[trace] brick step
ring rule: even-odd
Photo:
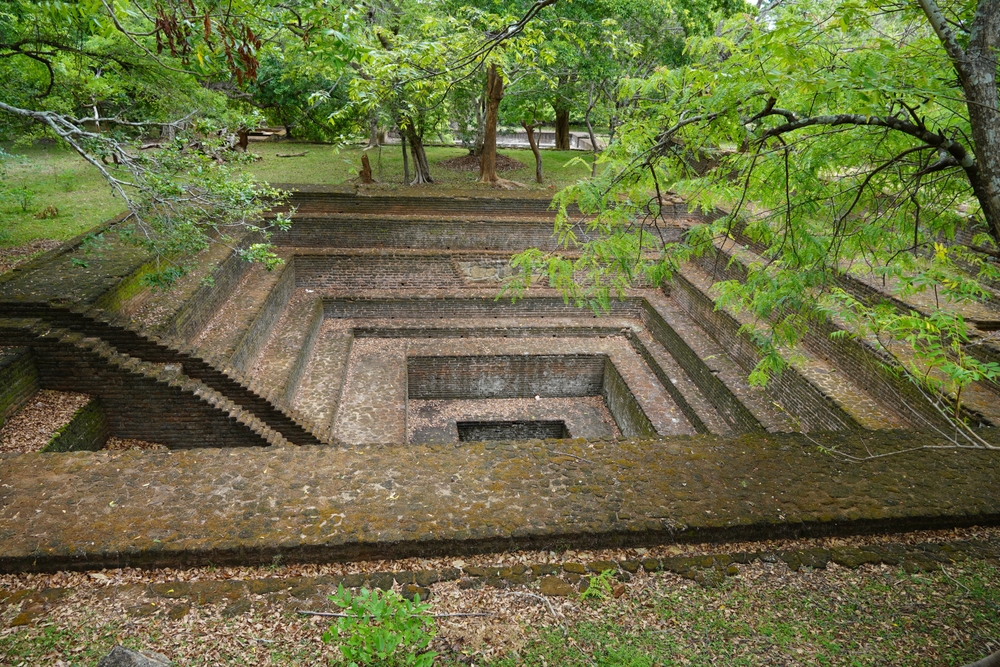
[[[833,364],[836,369],[880,404],[887,419],[918,428],[952,428],[935,402],[935,398],[923,392],[905,378],[898,375],[891,369],[912,362],[912,354],[906,345],[892,345],[888,352],[873,342],[854,337],[833,338],[832,334],[838,331],[852,332],[853,328],[849,323],[835,319],[829,322],[816,324],[805,336],[803,348]],[[1000,407],[996,399],[996,385],[988,382],[977,382],[967,387],[963,393],[963,404],[975,422],[995,424],[1000,423]],[[724,279],[742,280],[745,276],[745,265],[761,260],[753,251],[730,242],[716,249],[721,254],[720,262],[705,256],[701,265],[711,262],[713,267],[725,267],[719,270]],[[729,263],[734,256],[738,261]]]
[[[47,321],[22,322],[0,319],[0,333],[8,340],[14,340],[31,347],[41,386],[59,391],[76,391],[99,397],[113,435],[160,443],[173,448],[265,446],[290,444],[285,438],[253,414],[199,380],[188,376],[176,365],[150,362],[122,353],[101,339],[86,336],[80,332],[54,327]]]
[[[917,292],[903,297],[898,293],[899,283],[897,279],[884,281],[873,273],[851,272],[839,275],[839,283],[847,291],[857,298],[864,301],[885,300],[906,311],[913,310],[926,314],[939,308],[939,303],[944,304],[948,311],[960,313],[969,323],[1000,324],[1000,298],[992,291],[984,301],[952,301],[936,297],[932,291]],[[766,251],[765,245],[753,241],[745,234],[743,226],[736,226],[733,231],[734,241],[759,257]],[[972,243],[971,233],[966,230],[959,230],[955,241],[967,245]],[[727,244],[726,250],[731,252],[732,244]]]
[[[797,425],[790,415],[771,400],[767,392],[750,386],[747,380],[747,372],[727,354],[723,347],[711,336],[673,299],[666,298],[649,303],[656,315],[676,338],[671,340],[661,336],[659,340],[686,372],[689,378],[712,403],[720,415],[736,434],[764,430],[772,432],[794,432]],[[651,331],[655,332],[662,327],[650,327]]]
[[[37,373],[28,347],[0,347],[0,426],[19,412],[30,400],[39,388]]]
[[[245,386],[240,381],[206,362],[190,347],[175,348],[168,342],[129,328],[115,325],[107,321],[110,317],[107,313],[50,308],[28,305],[21,308],[9,308],[24,317],[33,317],[44,321],[50,325],[81,333],[85,336],[99,338],[122,353],[154,363],[181,365],[185,374],[206,384],[246,410],[253,413],[271,428],[280,433],[292,443],[301,445],[322,444],[311,432],[311,425],[303,425],[268,401]]]
[[[377,339],[372,338],[349,341],[341,333],[342,337],[334,350],[327,344],[326,350],[330,357],[334,379],[338,377],[339,362],[342,358],[347,367],[338,396],[338,403],[333,420],[333,439],[350,445],[375,444],[393,445],[406,442],[407,358],[404,346],[387,346]],[[317,343],[311,366],[317,366],[327,361],[320,355],[321,349]]]
[[[836,369],[805,347],[784,355],[789,365],[782,372],[771,377],[765,389],[773,402],[798,419],[797,429],[805,432],[819,430],[849,430],[859,428],[893,428],[901,422],[880,416],[883,410],[867,393],[853,383],[846,373],[833,377]],[[760,358],[761,353],[750,337],[737,333],[741,326],[753,325],[752,320],[744,314],[732,315],[723,309],[716,307],[712,295],[713,276],[698,266],[690,264],[682,268],[678,275],[676,297],[683,299],[686,309],[729,354],[748,375]]]
[[[718,435],[731,435],[733,431],[711,402],[700,390],[665,347],[644,330],[637,330],[630,338],[633,347],[641,356],[679,407],[683,410],[688,420],[698,433],[710,433]]]
[[[517,252],[533,247],[549,250],[561,249],[552,220],[485,219],[477,220],[443,220],[439,218],[416,219],[412,216],[387,220],[384,216],[363,218],[355,215],[328,217],[304,217],[297,215],[292,226],[286,231],[275,234],[271,241],[282,247],[315,248],[415,249],[469,251]],[[661,228],[660,235],[667,241],[679,241],[683,230],[675,225]],[[596,233],[585,230],[577,230],[577,240],[582,243],[595,239]]]
[[[970,338],[977,343],[967,347],[968,354],[981,361],[1000,363],[1000,338],[993,333],[1000,325],[1000,297],[993,291],[983,302],[945,302],[947,310],[961,314],[969,327]],[[918,293],[902,297],[895,291],[899,281],[887,282],[884,286],[878,277],[870,274],[846,273],[838,277],[839,285],[857,299],[867,303],[887,301],[903,312],[916,311],[925,315],[937,309],[940,301],[930,292]],[[738,226],[734,231],[735,242],[726,243],[722,249],[727,255],[740,257],[742,262],[760,261],[760,253],[765,251],[764,245],[751,241]],[[1000,395],[1000,383],[986,380],[981,383],[981,387]],[[963,243],[971,242],[971,236],[967,235]]]
[[[333,430],[354,337],[350,331],[339,326],[339,322],[327,320],[321,324],[296,392],[291,402],[295,414],[305,415],[313,425],[313,431],[325,442],[334,442]]]
[[[555,214],[550,209],[551,201],[546,198],[534,198],[461,196],[457,197],[393,195],[360,196],[352,194],[323,192],[299,186],[292,191],[289,204],[296,207],[321,207],[328,212],[347,213],[376,213],[402,215],[425,213],[434,214],[468,211],[478,215],[488,215],[507,216],[521,214]]]
[[[291,409],[297,391],[306,368],[323,321],[322,303],[320,299],[302,289],[296,289],[281,318],[276,325],[249,375],[249,387],[283,409]],[[322,438],[327,434],[316,434]]]
[[[98,305],[114,315],[113,321],[124,326],[139,327],[151,333],[167,334],[171,330],[173,322],[189,307],[192,300],[198,301],[202,293],[206,291],[206,283],[220,283],[219,271],[233,255],[233,249],[217,242],[213,244],[193,259],[191,272],[180,278],[167,289],[154,289],[145,285],[115,304],[101,304],[99,299]],[[135,275],[125,280],[131,284],[141,283],[141,275]]]
[[[274,322],[283,310],[294,284],[294,268],[287,264],[269,272],[262,265],[255,265],[248,271],[213,317],[190,343],[202,357],[217,367],[230,369],[238,376],[242,375],[252,364]]]

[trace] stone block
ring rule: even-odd
[[[575,595],[577,591],[573,586],[558,577],[552,576],[545,576],[540,581],[540,591],[543,595],[567,597]]]
[[[117,645],[98,662],[98,667],[170,667],[171,663],[166,657],[158,653],[144,651],[140,652]]]

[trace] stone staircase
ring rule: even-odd
[[[172,448],[289,445],[287,439],[263,421],[255,412],[237,404],[199,379],[186,375],[179,364],[156,363],[125,354],[100,338],[88,337],[77,331],[54,327],[49,321],[31,318],[2,318],[0,322],[0,336],[6,342],[30,346],[30,358],[40,386],[49,389],[84,393],[97,398],[114,433],[122,437],[164,444]]]
[[[818,386],[826,390],[831,399],[855,412],[860,422],[867,425],[884,419],[905,428],[953,428],[937,403],[938,397],[926,394],[894,370],[898,364],[908,362],[911,352],[903,345],[892,345],[891,353],[876,347],[873,342],[854,336],[833,336],[837,331],[851,333],[853,328],[847,323],[836,319],[823,323],[816,323],[807,333],[799,350],[800,356],[789,355],[789,360]],[[699,268],[705,276],[711,269],[718,279],[744,280],[747,265],[763,261],[751,247],[729,242],[702,257]],[[1000,407],[996,398],[994,383],[978,382],[967,387],[963,395],[963,405],[974,422],[993,425],[1000,424]],[[901,308],[919,310],[919,306],[899,299],[851,276],[842,276],[841,284],[859,298],[870,302],[879,299],[887,300]],[[830,370],[841,373],[836,383],[821,378],[830,376]],[[844,390],[838,399],[838,387]]]
[[[128,252],[118,262],[106,262],[75,300],[63,303],[36,294],[30,279],[22,291],[33,296],[5,302],[5,314],[36,319],[36,328],[0,339],[0,345],[40,345],[45,327],[60,332],[69,347],[94,338],[125,360],[114,364],[120,371],[151,363],[138,374],[147,377],[168,366],[199,387],[199,396],[222,412],[254,417],[257,437],[300,445],[337,443],[338,414],[350,400],[348,362],[358,342],[380,337],[553,336],[624,336],[696,432],[722,434],[763,432],[879,430],[942,425],[929,402],[886,371],[879,352],[856,339],[832,340],[822,325],[807,337],[803,349],[788,353],[789,368],[763,389],[750,386],[746,378],[761,353],[738,329],[749,322],[714,307],[712,277],[742,279],[742,262],[757,260],[752,248],[722,247],[699,263],[684,266],[666,291],[642,285],[603,318],[564,302],[560,294],[542,285],[516,304],[494,300],[499,281],[481,277],[511,251],[551,242],[552,213],[544,199],[501,197],[433,197],[357,196],[317,189],[297,192],[292,199],[302,216],[289,233],[275,235],[284,264],[271,272],[242,261],[237,250],[213,246],[171,292],[156,293],[140,286],[144,266]],[[983,422],[1000,423],[993,386],[974,386],[966,398],[971,410]],[[399,435],[400,429],[384,423],[377,428]],[[102,293],[97,286],[102,275],[107,284]]]

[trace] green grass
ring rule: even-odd
[[[17,157],[7,163],[6,190],[25,188],[35,194],[26,211],[15,201],[0,201],[0,248],[24,245],[38,239],[67,240],[118,214],[123,208],[121,201],[113,197],[108,186],[94,167],[59,145],[41,143],[28,147],[2,146]],[[247,168],[259,178],[274,183],[352,185],[361,166],[362,149],[358,148],[337,148],[327,145],[290,142],[264,142],[251,144],[251,150],[263,158]],[[502,177],[524,184],[528,190],[554,192],[590,174],[589,154],[578,151],[542,151],[545,184],[534,184],[534,159],[530,150],[500,150],[501,154],[517,159],[526,165],[524,169],[501,173]],[[442,160],[468,154],[463,148],[429,146],[427,152],[434,184],[407,190],[432,192],[457,188],[490,191],[492,187],[476,183],[478,173],[451,170],[439,165]],[[400,146],[387,146],[368,152],[377,184],[374,189],[404,189]],[[58,217],[40,220],[34,216],[49,206],[58,208]],[[278,153],[296,153],[306,151],[303,157],[279,158]]]
[[[249,170],[261,179],[274,183],[304,183],[337,185],[353,183],[361,166],[361,156],[363,152],[360,148],[337,148],[325,145],[288,142],[263,142],[251,144],[250,150],[262,156],[262,160],[250,166]],[[545,184],[534,183],[534,160],[531,150],[499,150],[499,153],[518,160],[526,165],[524,169],[500,173],[501,177],[521,183],[531,190],[557,190],[591,174],[589,162],[583,163],[580,158],[590,161],[590,154],[579,151],[542,151]],[[488,190],[492,187],[476,183],[479,173],[458,171],[439,166],[442,160],[467,155],[468,151],[463,148],[428,146],[427,153],[431,174],[436,183],[413,190],[428,190],[447,188],[479,189]],[[403,187],[403,166],[400,146],[394,145],[368,151],[374,177],[379,183],[378,188],[396,189]],[[288,154],[297,153],[307,151],[306,156],[289,158],[276,158],[277,153]]]
[[[525,640],[499,647],[507,654],[495,660],[473,659],[481,667],[555,666],[566,667],[769,666],[773,665],[866,666],[961,666],[985,656],[1000,638],[1000,572],[994,562],[970,561],[947,566],[947,570],[908,575],[903,569],[873,568],[790,572],[756,567],[711,589],[668,575],[651,576],[620,599],[575,601],[579,609],[567,611],[566,633],[547,615],[547,626],[526,625],[500,638],[522,634]],[[220,618],[217,612],[194,610],[185,622],[168,622],[161,618],[128,619],[106,607],[112,602],[77,603],[78,614],[60,613],[25,627],[0,629],[0,664],[55,664],[59,659],[74,667],[92,665],[116,643],[174,654],[181,665],[326,665],[330,649],[317,639],[327,624],[274,607],[233,619]],[[445,652],[437,664],[457,667],[464,663],[457,654]],[[493,613],[509,603],[499,599],[474,610]],[[7,620],[17,611],[0,609],[0,619]],[[445,637],[464,634],[460,627]]]
[[[646,667],[654,665],[846,665],[963,665],[985,656],[1000,637],[1000,573],[995,566],[983,562],[949,568],[953,579],[942,572],[909,575],[901,570],[879,574],[844,573],[835,583],[827,573],[808,574],[755,587],[741,578],[729,579],[719,588],[660,586],[650,589],[646,602],[632,600],[614,601],[599,607],[597,619],[568,625],[568,634],[552,629],[541,631],[527,646],[495,663],[496,667],[531,665]]]
[[[3,146],[5,150],[18,157],[8,162],[4,183],[8,189],[25,188],[35,193],[27,211],[14,201],[0,201],[0,247],[20,246],[38,239],[67,240],[116,215],[124,206],[111,195],[109,187],[94,167],[86,163],[78,156],[56,145],[44,143],[28,147]],[[38,219],[33,216],[49,206],[57,207],[59,215],[50,219]]]

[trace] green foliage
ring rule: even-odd
[[[77,0],[38,3],[27,0],[11,0],[0,12],[0,74],[9,85],[0,106],[0,138],[28,145],[37,139],[55,137],[85,159],[101,176],[130,215],[117,229],[121,237],[145,248],[166,267],[161,275],[148,277],[155,285],[169,284],[184,273],[186,259],[214,242],[230,243],[252,232],[265,244],[271,229],[260,227],[261,212],[281,201],[282,194],[253,180],[238,168],[253,157],[231,149],[237,133],[263,123],[263,115],[219,94],[255,78],[262,41],[256,36],[275,18],[273,3],[262,0],[236,0],[223,8],[214,2],[169,2]],[[31,208],[34,186],[7,188],[7,200],[15,199],[24,213]],[[75,190],[75,177],[56,177],[61,190]],[[275,258],[258,248],[247,256],[272,263]],[[142,146],[159,135],[159,147]]]
[[[692,27],[685,48],[686,65],[666,67],[623,81],[617,99],[635,100],[602,158],[606,170],[559,193],[556,235],[569,253],[529,251],[513,259],[518,272],[506,289],[515,296],[543,276],[569,300],[601,310],[641,277],[657,285],[691,260],[723,251],[730,256],[752,253],[744,263],[715,260],[719,307],[747,316],[743,332],[753,338],[763,355],[750,380],[761,385],[786,366],[785,357],[820,318],[849,318],[860,336],[879,333],[896,363],[938,390],[958,397],[969,382],[994,377],[995,369],[968,356],[970,341],[961,318],[948,312],[958,303],[987,298],[984,282],[998,279],[997,266],[988,255],[954,243],[959,230],[970,232],[987,252],[995,252],[996,241],[980,223],[984,213],[965,173],[955,162],[943,162],[935,137],[970,137],[972,130],[951,60],[920,9],[913,4],[892,12],[869,0],[836,0],[818,3],[772,3],[765,17],[747,13],[735,16],[714,32]],[[727,213],[692,227],[677,241],[662,234],[671,225],[659,213],[670,192],[682,195],[694,209]],[[843,287],[847,279],[881,284],[901,301],[918,294],[924,304],[919,314],[884,306],[876,299],[843,299]],[[950,2],[947,11],[971,20],[976,1]],[[579,242],[581,227],[597,235],[595,241]],[[578,204],[584,216],[569,215],[569,204]],[[904,122],[919,130],[903,132],[894,128]]]
[[[29,212],[33,209],[36,196],[36,192],[30,188],[25,186],[21,186],[13,188],[0,190],[0,199],[7,200],[13,202],[20,208],[22,212]]]
[[[968,348],[972,343],[965,320],[960,314],[943,310],[937,310],[925,315],[914,311],[902,311],[887,304],[870,307],[841,289],[833,289],[829,299],[838,306],[832,310],[842,316],[852,325],[852,335],[875,341],[884,350],[903,362],[902,368],[910,380],[927,391],[953,398],[952,409],[954,419],[961,419],[961,399],[963,390],[970,384],[983,380],[996,381],[1000,376],[1000,364],[982,361],[968,354]]]
[[[363,587],[356,595],[339,585],[337,594],[329,597],[347,616],[339,619],[323,635],[324,642],[336,642],[345,661],[352,667],[364,665],[405,665],[409,667],[430,667],[437,653],[426,649],[435,635],[433,618],[428,614],[429,605],[403,598],[393,591],[369,590]]]
[[[614,573],[613,570],[604,570],[598,574],[589,578],[587,589],[580,594],[581,600],[592,600],[598,602],[606,602],[612,598],[612,582]]]

